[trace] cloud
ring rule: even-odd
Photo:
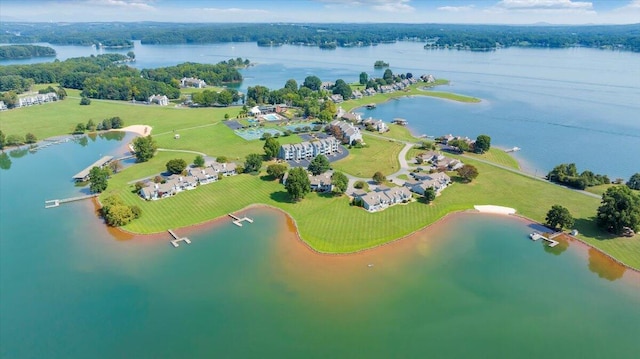
[[[593,10],[593,4],[590,2],[567,0],[502,0],[496,5],[498,7],[510,10],[578,10],[589,11]]]
[[[238,13],[247,14],[251,14],[264,15],[272,13],[268,10],[258,9],[251,9],[231,8],[201,8],[202,11],[218,13],[219,14],[240,14]]]
[[[334,5],[355,6],[369,6],[373,9],[377,11],[386,12],[411,12],[416,9],[409,4],[411,0],[315,0],[315,1]]]
[[[442,6],[437,8],[437,10],[441,11],[452,12],[461,12],[470,11],[476,8],[475,7],[474,5],[467,5],[465,6]]]
[[[153,0],[89,0],[85,3],[96,6],[115,7],[134,9],[145,10],[149,10],[156,9],[150,4],[154,2]]]
[[[628,4],[620,8],[616,9],[617,10],[640,10],[640,0],[630,0],[632,1]]]

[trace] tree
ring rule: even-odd
[[[321,79],[316,76],[308,76],[304,79],[303,86],[308,88],[314,91],[316,91],[320,90],[322,83]]]
[[[597,225],[610,232],[617,234],[621,234],[626,226],[637,232],[640,221],[640,196],[636,194],[627,186],[614,186],[609,188],[603,195],[601,205],[597,211]]]
[[[393,75],[392,70],[387,68],[384,72],[383,77],[383,78],[386,82],[386,84],[389,84],[393,83]]]
[[[4,133],[0,130],[0,149],[3,149],[6,144],[6,137]]]
[[[20,136],[13,134],[7,136],[5,141],[6,141],[5,145],[10,146],[15,146],[22,145],[24,142],[24,138],[23,138]]]
[[[455,147],[456,147],[462,151],[469,151],[470,149],[470,145],[464,140],[460,139],[456,139],[456,140],[449,141],[449,145]]]
[[[89,105],[91,104],[91,100],[87,97],[86,96],[82,96],[81,98],[80,105]]]
[[[166,164],[167,171],[173,174],[179,174],[183,172],[186,169],[187,165],[186,161],[183,159],[170,159]]]
[[[84,133],[85,129],[86,129],[85,124],[81,123],[78,123],[75,128],[73,132],[75,134],[80,134]]]
[[[104,216],[106,223],[111,226],[116,227],[125,225],[129,223],[136,218],[136,214],[132,211],[132,208],[126,205],[122,204],[117,204],[109,206],[107,211],[105,211]],[[140,215],[138,212],[138,216]]]
[[[270,159],[273,158],[277,157],[280,148],[280,144],[279,143],[275,138],[271,137],[267,138],[263,147],[266,157]]]
[[[67,93],[65,89],[61,86],[59,86],[56,91],[55,91],[59,99],[62,100],[66,98],[67,97]]]
[[[277,179],[280,178],[286,173],[288,166],[285,164],[275,163],[277,164],[270,164],[267,168],[267,174]]]
[[[114,161],[110,162],[108,166],[112,173],[118,173],[123,167],[121,161],[117,160],[112,160]]]
[[[433,187],[429,187],[425,189],[424,194],[424,200],[427,204],[433,201],[436,197],[436,193]]]
[[[216,162],[221,163],[227,163],[228,161],[228,160],[226,156],[219,156],[216,158]]]
[[[574,220],[568,209],[560,205],[553,205],[547,213],[546,218],[546,225],[551,228],[558,228],[561,230],[564,228],[569,228],[573,226]]]
[[[33,144],[37,142],[37,140],[36,136],[32,133],[27,133],[25,136],[25,143],[29,144]]]
[[[157,145],[150,135],[145,137],[138,137],[134,139],[133,144],[134,151],[136,158],[138,162],[146,162],[154,156],[157,149]]]
[[[468,164],[467,164],[457,170],[457,173],[460,178],[465,182],[470,182],[478,176],[478,171],[476,167],[472,165]]]
[[[285,187],[290,196],[293,201],[297,201],[303,198],[311,190],[309,177],[306,171],[301,167],[297,167],[290,170],[286,182]]]
[[[85,127],[86,130],[90,131],[94,131],[96,130],[96,126],[93,120],[91,118],[87,123]]]
[[[330,164],[326,156],[325,156],[321,154],[315,157],[311,162],[308,167],[308,170],[314,175],[318,175],[323,173],[329,170],[330,166]]]
[[[131,59],[135,59],[135,53],[132,51],[128,51],[127,53],[127,57]]]
[[[205,163],[204,157],[201,155],[197,155],[194,160],[193,163],[195,167],[204,167]]]
[[[297,83],[295,79],[290,79],[286,81],[284,88],[285,89],[289,92],[297,92],[298,88],[298,87]]]
[[[640,190],[640,173],[634,173],[636,174],[632,175],[630,179],[626,182],[626,186],[632,189],[636,190]],[[0,147],[1,149],[1,144]]]
[[[378,171],[378,172],[375,173],[372,178],[375,183],[380,184],[386,181],[386,178],[383,173],[382,173]]]
[[[337,171],[333,173],[331,180],[333,187],[333,192],[337,194],[341,194],[345,193],[348,187],[348,183],[349,181],[347,177],[344,173]]]
[[[251,172],[255,172],[259,171],[262,165],[262,157],[258,154],[253,153],[255,154],[250,154],[246,156],[244,168],[244,171],[249,173]]]
[[[359,180],[354,183],[354,188],[359,189],[364,189],[368,187],[367,183],[363,181]]]
[[[476,140],[474,147],[474,151],[475,153],[479,153],[481,154],[486,152],[490,149],[491,139],[488,135],[479,135]]]
[[[108,170],[102,169],[98,167],[94,167],[89,171],[90,181],[90,191],[94,193],[100,193],[104,191],[107,187],[108,183]]]
[[[352,90],[350,86],[343,80],[341,79],[337,79],[339,80],[336,80],[335,84],[332,90],[333,94],[339,94],[344,98],[342,99],[347,100],[351,98],[352,94]]]
[[[361,72],[359,76],[359,82],[361,85],[365,85],[369,81],[369,77],[367,73],[365,72]]]

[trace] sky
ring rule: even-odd
[[[192,22],[260,22],[353,23],[457,23],[480,24],[534,24],[539,23],[562,24],[619,24],[640,23],[640,0],[416,0],[190,0],[1,0],[0,5],[0,21],[57,22],[94,22],[127,21]]]

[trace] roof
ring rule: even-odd
[[[112,161],[114,157],[112,156],[104,156],[98,160],[91,165],[86,168],[75,175],[74,174],[73,179],[78,179],[82,180],[88,177],[90,172],[93,167],[97,167],[101,168],[105,165]]]

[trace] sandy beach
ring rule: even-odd
[[[133,125],[118,129],[114,129],[114,131],[118,131],[131,132],[138,134],[140,136],[147,136],[151,134],[152,128],[151,126],[145,125]]]

